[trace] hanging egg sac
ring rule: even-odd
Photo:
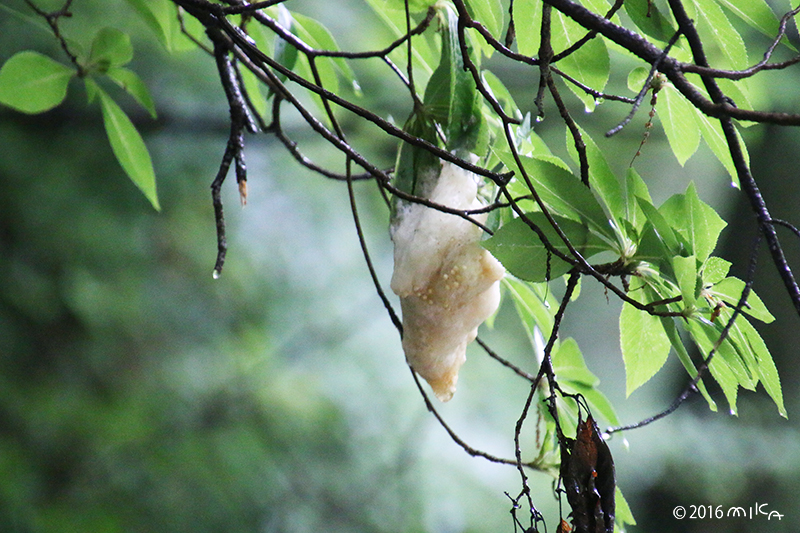
[[[614,533],[615,497],[615,475],[613,459],[608,447],[600,435],[597,426],[592,417],[588,416],[585,421],[579,420],[576,439],[565,439],[561,444],[561,462],[560,473],[563,486],[571,509],[573,533]]]
[[[391,231],[394,248],[394,270],[390,288],[400,297],[403,320],[403,347],[407,361],[414,371],[428,382],[436,396],[442,401],[449,401],[455,392],[459,369],[466,360],[466,346],[476,338],[478,326],[496,310],[500,300],[499,280],[504,276],[505,268],[480,244],[482,230],[464,218],[419,204],[404,202],[398,209]],[[459,210],[477,209],[484,205],[477,199],[478,176],[450,163],[444,162],[429,198],[432,202]],[[473,217],[480,222],[485,222],[487,214]]]

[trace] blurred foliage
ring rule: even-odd
[[[2,159],[3,192],[0,209],[3,281],[0,293],[0,325],[2,329],[1,424],[2,498],[0,502],[0,530],[9,531],[254,531],[271,524],[278,530],[290,519],[334,527],[336,521],[353,526],[361,520],[334,511],[347,506],[348,491],[322,486],[332,473],[347,464],[346,433],[339,408],[321,397],[312,380],[292,372],[274,355],[265,327],[268,302],[276,292],[264,283],[231,276],[224,284],[212,284],[207,256],[209,224],[205,188],[163,180],[173,204],[165,215],[156,217],[119,175],[110,154],[95,152],[103,143],[95,120],[82,127],[63,116],[48,116],[38,120],[3,120],[1,135],[12,158]],[[308,498],[324,505],[304,506]]]

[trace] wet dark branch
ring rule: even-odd
[[[798,314],[800,314],[800,291],[792,270],[786,258],[781,245],[770,214],[756,182],[745,161],[736,130],[730,119],[723,120],[722,125],[724,134],[728,143],[742,188],[750,203],[751,208],[756,215],[761,231],[765,238],[776,269],[784,284],[786,290]]]
[[[505,45],[500,42],[479,22],[473,19],[466,13],[462,18],[462,22],[465,26],[476,30],[484,39],[496,51],[504,56],[517,62],[534,66],[539,64],[538,59],[515,52],[510,48],[513,40],[507,36]],[[463,6],[463,1],[454,0],[461,13],[461,6]],[[513,15],[510,24],[510,33],[514,33]],[[508,8],[510,13],[512,8]]]
[[[442,427],[448,434],[453,441],[463,449],[466,453],[472,457],[480,457],[494,463],[510,465],[518,465],[517,461],[512,459],[502,458],[474,448],[461,438],[446,422],[441,415],[436,409],[425,391],[416,373],[411,369],[412,376],[422,396],[428,411],[432,413]],[[532,467],[527,463],[522,463],[522,467]]]
[[[346,163],[347,187],[351,213],[353,217],[357,235],[362,253],[375,289],[384,306],[388,313],[393,324],[402,338],[403,332],[403,327],[402,322],[393,307],[383,288],[373,263],[362,227],[357,205],[353,184],[351,177],[351,161],[349,158]]]
[[[303,106],[299,101],[283,84],[277,77],[268,70],[262,69],[256,65],[251,64],[247,65],[255,75],[271,86],[277,88],[279,97],[284,99],[297,109],[309,125],[328,142],[366,170],[368,174],[376,178],[380,186],[401,199],[415,203],[419,203],[440,211],[458,216],[476,225],[488,234],[492,233],[489,228],[472,218],[468,211],[453,209],[447,206],[441,205],[424,198],[409,194],[394,187],[390,182],[390,176],[384,171],[374,166],[351,146],[338,134],[330,131]],[[239,49],[235,48],[237,55],[244,64],[248,64],[250,60]]]
[[[240,83],[240,79],[229,56],[229,51],[220,35],[210,29],[209,36],[214,44],[214,54],[221,83],[224,89],[229,105],[231,130],[219,170],[211,186],[217,233],[218,251],[214,269],[214,278],[219,277],[223,267],[227,250],[223,204],[221,198],[221,188],[232,162],[235,162],[235,172],[240,194],[242,205],[246,203],[247,195],[246,178],[246,166],[244,156],[244,132],[247,128],[253,132],[257,129],[244,98]]]
[[[747,121],[796,126],[800,125],[800,114],[793,114],[739,109],[726,100],[721,102],[710,100],[684,77],[687,65],[678,61],[671,57],[665,57],[658,69],[666,75],[678,91],[703,113],[714,118],[727,117]],[[580,24],[585,28],[594,30],[651,65],[659,59],[663,51],[639,34],[618,25],[569,0],[544,0],[546,4],[554,7]]]
[[[220,10],[223,14],[229,15],[250,13],[276,5],[284,2],[287,0],[267,0],[252,3],[240,2],[228,2],[234,4],[236,4],[229,7],[225,7]]]
[[[781,19],[777,35],[764,54],[763,59],[753,66],[747,69],[739,71],[734,71],[715,69],[710,68],[706,66],[688,64],[683,67],[685,71],[715,78],[725,78],[734,80],[738,80],[750,77],[763,70],[777,70],[784,69],[800,62],[800,55],[797,55],[789,60],[777,63],[769,63],[774,51],[786,33],[786,27],[789,21],[800,12],[800,6],[784,15]]]
[[[280,117],[280,105],[283,100],[280,96],[276,94],[273,99],[272,112],[272,119],[271,123],[263,128],[263,132],[273,134],[281,142],[293,158],[303,166],[314,172],[327,178],[339,181],[361,181],[374,179],[374,176],[368,173],[362,173],[353,175],[349,175],[333,172],[316,164],[300,151],[296,142],[289,138],[283,129]],[[388,175],[392,170],[383,171]]]
[[[540,29],[539,67],[540,72],[539,87],[534,102],[537,108],[539,117],[544,119],[544,97],[546,88],[551,77],[550,67],[550,63],[554,54],[551,41],[551,21],[552,7],[549,5],[544,5],[542,9],[542,17]]]
[[[443,160],[450,162],[464,169],[487,178],[498,184],[506,183],[510,178],[509,174],[495,173],[458,157],[448,151],[420,138],[411,135],[374,113],[351,102],[315,84],[292,71],[259,50],[247,35],[224,18],[220,19],[215,18],[206,13],[199,13],[198,18],[206,24],[220,28],[231,42],[231,47],[239,60],[249,68],[266,83],[273,85],[267,78],[278,78],[267,72],[273,70],[311,92],[349,111],[375,125],[393,137],[424,149]],[[172,0],[182,5],[189,5],[200,0]]]
[[[562,119],[566,125],[572,137],[575,148],[578,155],[580,178],[583,184],[589,188],[589,165],[586,150],[586,146],[579,128],[572,117],[563,101],[552,77],[550,75],[547,80],[547,85],[550,93]]]
[[[471,217],[474,212],[473,210],[462,210],[454,209],[445,205],[436,203],[426,198],[414,195],[406,192],[392,185],[388,182],[382,182],[380,185],[396,197],[408,202],[423,205],[432,209],[459,217],[475,225],[488,235],[493,235],[492,231],[482,223]]]
[[[787,221],[779,219],[771,219],[771,223],[775,225],[779,225],[784,227],[788,229],[794,233],[800,239],[800,229]]]
[[[370,51],[356,52],[350,52],[335,50],[324,50],[311,47],[288,29],[283,27],[274,19],[261,12],[253,12],[253,18],[274,32],[291,45],[295,47],[310,58],[317,57],[337,57],[349,59],[363,59],[384,57],[408,41],[413,36],[423,33],[429,26],[435,15],[435,10],[431,7],[423,20],[413,27],[409,27],[409,31],[382,49]]]
[[[520,171],[518,178],[526,185],[533,199],[568,250],[568,254],[563,253],[552,244],[542,230],[532,222],[508,191],[504,183],[498,183],[500,191],[516,214],[538,237],[544,246],[550,253],[566,262],[579,268],[581,272],[592,276],[620,298],[638,309],[657,316],[680,316],[678,312],[658,312],[652,305],[644,304],[631,298],[621,289],[609,281],[606,275],[594,269],[573,245],[561,229],[539,195],[525,169],[515,145],[513,132],[511,130],[512,119],[503,112],[502,107],[484,86],[477,66],[470,60],[466,41],[465,28],[470,27],[470,18],[463,0],[455,0],[454,3],[458,11],[459,17],[458,37],[465,68],[470,72],[478,90],[487,102],[502,120],[506,143]]]
[[[746,196],[756,217],[773,259],[774,264],[797,311],[800,315],[800,290],[784,254],[765,201],[751,172],[744,155],[736,129],[730,117],[722,116],[720,121],[742,189]],[[680,0],[669,0],[669,4],[682,32],[687,37],[696,65],[708,66],[702,42],[692,21],[687,14]],[[728,100],[717,84],[714,78],[707,76],[701,76],[705,87],[714,102],[720,103]]]
[[[552,62],[555,63],[572,54],[598,35],[598,30],[590,30],[587,34],[572,45],[566,49],[560,52],[553,57]],[[623,6],[624,0],[616,0],[614,4],[605,15],[604,18],[609,19]]]

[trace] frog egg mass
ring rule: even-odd
[[[398,207],[392,227],[392,238],[394,245],[394,270],[390,288],[400,297],[403,320],[403,336],[402,343],[406,358],[413,370],[426,380],[441,401],[448,401],[454,395],[459,370],[466,359],[466,346],[477,337],[478,326],[496,310],[500,300],[499,281],[505,273],[503,266],[486,250],[480,246],[482,230],[466,219],[419,204],[402,202]],[[477,197],[478,176],[450,163],[444,163],[429,200],[456,210],[473,210],[484,206]],[[481,223],[485,222],[487,214],[472,217]]]

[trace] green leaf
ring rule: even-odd
[[[730,63],[730,67],[737,70],[747,68],[748,64],[747,52],[743,39],[730,22],[715,0],[694,0],[701,15],[698,26],[700,31],[711,34],[719,47],[723,55]]]
[[[169,0],[126,0],[130,5],[137,11],[145,22],[156,34],[166,49],[172,52],[178,52],[193,49],[198,46],[182,33],[178,19],[175,4]],[[202,26],[194,17],[184,16],[185,28],[193,36],[202,37],[204,33]]]
[[[330,31],[323,25],[319,22],[311,18],[294,12],[292,15],[294,22],[292,29],[305,43],[314,48],[320,50],[338,51],[339,47]],[[328,63],[328,70],[330,70],[330,65],[335,65],[336,69],[356,90],[358,87],[354,73],[344,58],[320,58],[317,64]],[[327,80],[329,84],[331,80]]]
[[[714,209],[699,199],[694,183],[690,182],[685,194],[676,194],[669,198],[659,209],[667,222],[685,241],[691,250],[686,253],[693,253],[701,264],[708,258],[715,248],[720,233],[727,225],[719,216]]]
[[[717,357],[714,357],[708,367],[712,377],[716,380],[723,392],[729,405],[731,415],[737,415],[738,380],[726,363]]]
[[[660,107],[657,103],[658,114],[671,148],[679,163],[683,166],[688,159],[695,153],[699,145],[700,133],[695,117],[698,113],[694,107],[676,90],[670,85],[666,85],[658,92],[659,103],[664,102]]]
[[[586,148],[586,153],[589,166],[589,179],[591,187],[597,194],[614,220],[618,222],[625,218],[626,208],[626,201],[620,182],[608,163],[603,153],[587,132],[580,128],[581,135]],[[567,147],[574,161],[578,163],[579,159],[571,135],[567,132]]]
[[[439,15],[443,18],[440,30],[442,41],[441,55],[439,64],[432,75],[425,91],[424,100],[425,113],[436,121],[446,133],[446,148],[463,156],[476,151],[483,124],[483,117],[480,111],[481,101],[474,81],[470,73],[466,71],[458,40],[458,15],[451,6],[445,5]]]
[[[604,39],[591,39],[577,50],[558,62],[558,67],[563,71],[585,85],[599,91],[604,89],[608,81],[610,73],[610,60]],[[585,29],[560,12],[553,9],[551,33],[553,50],[557,53],[568,48],[587,34]],[[596,98],[570,83],[566,84],[572,92],[583,101],[587,112],[593,112],[596,106]],[[523,28],[517,28],[518,34]]]
[[[715,284],[721,281],[726,277],[732,263],[715,256],[711,256],[706,261],[703,266],[702,270],[703,284]]]
[[[647,219],[638,202],[637,198],[641,198],[648,203],[653,204],[647,186],[638,173],[633,167],[629,167],[626,174],[627,219],[637,231],[641,231]]]
[[[685,208],[689,231],[688,237],[698,261],[702,264],[709,257],[715,248],[720,234],[727,224],[712,207],[700,200],[694,182],[690,182],[684,197],[686,204]]]
[[[588,402],[593,415],[600,415],[610,424],[614,426],[620,426],[620,421],[611,403],[608,399],[599,389],[587,385],[583,383],[567,380],[563,381],[559,380],[559,384],[568,392],[574,394],[581,394]]]
[[[280,64],[290,70],[294,69],[297,63],[298,55],[298,49],[276,33],[273,49],[275,60]],[[292,15],[284,5],[280,4],[278,7],[278,24],[291,31],[294,23]],[[285,76],[279,74],[280,79],[285,81]]]
[[[316,79],[311,63],[311,59],[305,54],[299,54],[297,49],[277,34],[274,48],[277,60],[287,68],[294,70],[304,78],[320,85],[330,92],[339,93],[339,79],[337,73],[337,67],[345,76],[353,74],[343,58],[315,57],[314,66],[319,79]],[[277,13],[280,25],[288,29],[302,41],[312,48],[337,50],[338,48],[330,32],[319,23],[311,18],[289,11],[283,4],[279,4]],[[312,92],[309,97],[314,101],[325,120],[329,122],[328,110],[322,97]],[[358,87],[353,78],[351,82],[354,88]]]
[[[710,362],[708,368],[712,376],[721,388],[728,402],[731,414],[736,414],[737,410],[736,404],[737,400],[739,381],[734,373],[726,362],[718,354]],[[713,344],[703,332],[700,323],[694,320],[689,320],[686,325],[695,343],[699,348],[704,360],[706,359]]]
[[[733,184],[738,188],[739,184],[738,175],[734,165],[720,124],[718,120],[708,117],[703,114],[700,114],[696,117],[699,128],[706,143],[731,177]]]
[[[173,32],[171,27],[173,17],[169,17],[169,0],[126,0],[137,11],[145,22],[158,36],[163,45],[169,50],[172,50],[172,42]]]
[[[661,322],[673,348],[682,364],[693,380],[697,375],[697,370],[683,343],[673,318],[669,317],[661,317]],[[697,384],[698,389],[706,400],[710,409],[715,412],[717,411],[717,406],[715,402],[708,392],[702,379]]]
[[[649,73],[649,70],[643,67],[636,67],[630,71],[627,80],[627,85],[630,90],[637,94],[641,91],[643,87]]]
[[[535,284],[526,283],[511,276],[505,276],[502,281],[514,303],[515,308],[532,346],[535,347],[533,332],[535,326],[548,334],[553,330],[554,321],[551,309],[557,308],[557,303],[550,301],[552,297],[545,283]]]
[[[735,106],[741,109],[753,110],[754,106],[751,102],[750,92],[750,86],[751,80],[745,79],[736,81],[727,79],[720,79],[716,81],[723,93],[734,102]],[[756,123],[747,121],[738,121],[738,125],[745,127]]]
[[[268,115],[269,111],[267,101],[262,92],[262,86],[260,80],[248,69],[244,68],[239,70],[242,78],[244,89],[247,93],[249,100],[252,104],[254,109],[259,116],[264,117]]]
[[[560,383],[561,379],[583,384],[588,387],[596,387],[600,381],[587,367],[584,358],[576,341],[572,338],[566,338],[551,355],[552,359],[553,369]]]
[[[647,35],[663,42],[668,42],[675,33],[676,29],[672,25],[670,21],[661,13],[656,3],[651,0],[626,0],[624,4],[626,11],[638,28]]]
[[[69,80],[75,75],[76,71],[34,51],[24,51],[16,54],[6,61],[0,70],[0,102],[21,112],[31,114],[41,113],[51,109],[60,104],[65,98]]]
[[[684,306],[687,310],[693,308],[696,302],[696,293],[698,277],[697,276],[697,261],[695,256],[684,257],[678,256],[672,257],[673,270],[676,276],[676,280],[680,289]]]
[[[745,1],[737,0],[716,0],[719,2],[750,26],[756,29],[768,37],[773,39],[778,33],[779,21],[766,0],[749,0]]]
[[[709,290],[709,292],[730,306],[735,307],[740,299],[745,286],[744,281],[734,277],[728,277],[717,283]],[[747,305],[744,307],[743,312],[765,323],[770,323],[774,321],[774,317],[768,310],[761,299],[757,295],[753,290],[748,296]]]
[[[133,124],[124,112],[108,94],[91,79],[86,79],[86,83],[95,85],[94,90],[100,99],[105,128],[113,151],[123,169],[136,186],[140,189],[156,210],[160,210],[156,189],[155,175],[149,153],[140,135]]]
[[[489,70],[485,70],[481,72],[484,83],[490,92],[500,104],[506,114],[512,117],[522,118],[520,111],[512,95],[499,78]]]
[[[468,12],[473,19],[479,22],[489,31],[491,35],[497,39],[501,39],[501,35],[504,27],[504,11],[502,2],[499,0],[467,0],[466,4]]]
[[[550,162],[568,171],[570,170],[569,166],[561,159],[553,154],[550,149],[542,139],[536,133],[532,128],[530,123],[531,113],[526,113],[521,124],[514,129],[515,136],[514,137],[515,143],[518,147],[518,154],[524,157],[532,157]],[[515,160],[512,154],[509,150],[499,149],[495,146],[499,159],[504,162],[509,162],[506,166],[511,165],[516,168]],[[521,178],[512,180],[509,186],[513,188],[520,185],[525,188],[526,186]],[[530,194],[529,190],[517,191],[521,194]]]
[[[405,11],[405,0],[368,0],[368,1],[376,11]],[[408,5],[410,13],[423,13],[430,7],[436,4],[437,0],[409,0]]]
[[[682,248],[674,231],[671,226],[660,212],[648,201],[637,196],[637,201],[647,220],[655,230],[657,238],[664,246],[666,250],[671,256],[680,255]]]
[[[540,42],[540,31],[542,15],[542,2],[539,0],[516,0],[513,4],[513,13],[516,31],[516,40],[519,53],[529,56],[537,56],[539,52]]]
[[[114,28],[106,27],[98,31],[92,43],[89,59],[88,70],[104,73],[110,68],[115,67],[120,67],[130,62],[133,57],[133,48],[131,44],[130,37],[126,34]]]
[[[629,505],[625,499],[618,485],[615,491],[615,523],[619,526],[619,530],[623,532],[627,530],[623,527],[626,525],[637,525]],[[614,531],[617,531],[616,526]]]
[[[404,6],[404,0],[365,0],[376,13],[397,38],[407,33],[406,18]],[[412,52],[414,69],[415,73],[432,73],[436,62],[436,56],[426,40],[417,38],[413,42]],[[419,13],[424,12],[431,6],[435,4],[437,0],[410,0],[409,5],[411,13]],[[396,49],[391,56],[397,63],[404,66],[407,59],[407,50],[404,46],[402,49]]]
[[[624,302],[619,320],[621,349],[626,373],[626,395],[628,396],[651,378],[665,364],[671,344],[659,317],[637,309],[630,304]],[[641,285],[641,281],[634,278],[631,283],[631,290],[628,294],[635,294],[634,290]]]
[[[758,379],[754,376],[756,369],[744,359],[749,354],[739,351],[729,336],[717,346],[715,358],[722,360],[733,375],[739,385],[749,390],[755,390]],[[710,351],[718,342],[721,335],[722,326],[718,324],[713,324],[707,321],[693,318],[688,321],[689,329],[693,339],[706,357]],[[718,322],[726,322],[725,317]]]
[[[399,150],[397,159],[394,184],[399,189],[410,194],[423,197],[429,197],[435,186],[441,167],[441,161],[427,150],[410,144],[402,143]],[[437,144],[437,133],[434,125],[419,113],[414,113],[404,125],[404,131],[418,138]]]
[[[154,102],[146,86],[136,73],[128,69],[121,67],[112,67],[105,73],[108,77],[127,92],[155,119],[157,115]]]
[[[746,320],[737,319],[736,325],[742,333],[748,347],[753,353],[757,362],[757,372],[760,380],[764,388],[775,403],[781,416],[787,417],[786,409],[784,405],[780,380],[777,369],[771,355],[762,338],[755,328]]]
[[[551,162],[538,157],[521,157],[520,159],[527,175],[536,191],[547,206],[558,214],[587,224],[594,233],[605,236],[613,243],[615,236],[607,216],[589,188],[569,171]],[[524,183],[521,171],[509,154],[501,154],[501,159],[509,169],[514,171],[520,182]]]
[[[560,277],[573,267],[554,255],[550,255],[550,267],[548,280],[548,252],[538,236],[522,218],[517,218],[502,226],[491,238],[482,241],[482,245],[491,252],[505,267],[510,272],[518,278],[533,282],[541,282]],[[554,215],[553,217],[561,230],[584,258],[588,258],[600,252],[609,250],[609,245],[597,237],[582,224],[569,219]],[[541,212],[526,213],[527,218],[540,229],[553,247],[569,257],[570,253],[565,244]]]

